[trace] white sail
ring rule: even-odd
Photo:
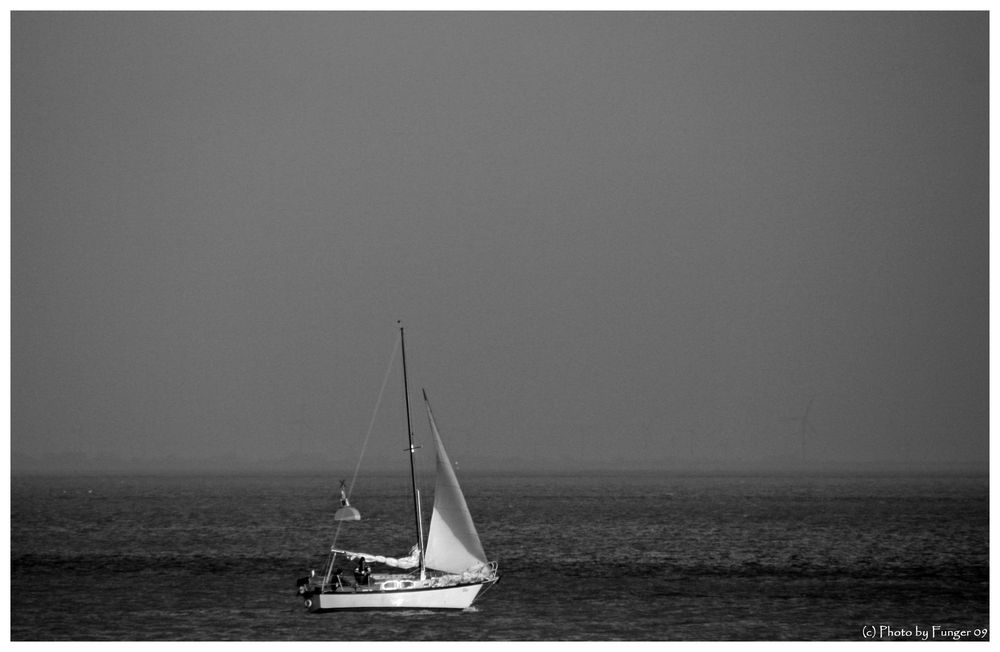
[[[487,559],[450,461],[445,451],[425,395],[425,402],[437,452],[437,473],[434,504],[426,547],[425,564],[427,568],[454,573],[460,573],[487,563]]]

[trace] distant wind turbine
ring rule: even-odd
[[[790,419],[790,420],[799,422],[800,426],[800,436],[801,456],[804,461],[805,457],[805,448],[807,431],[811,431],[812,435],[817,435],[818,433],[812,423],[808,420],[808,416],[815,397],[811,397],[802,416]]]

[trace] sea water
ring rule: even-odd
[[[460,612],[363,612],[311,614],[295,593],[295,580],[313,569],[322,574],[334,536],[339,547],[402,556],[416,540],[408,478],[388,476],[355,486],[351,501],[364,520],[339,527],[331,519],[340,499],[335,478],[325,476],[15,477],[11,480],[11,640],[301,640],[416,640],[583,641],[941,639],[949,631],[971,640],[988,639],[988,477],[678,476],[671,474],[585,475],[462,475],[461,480],[487,555],[499,561],[502,578],[471,610]]]

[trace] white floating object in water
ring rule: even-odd
[[[341,493],[341,503],[342,507],[335,512],[334,521],[357,521],[361,519],[359,511],[350,505],[347,498],[345,484],[342,480],[340,489]]]
[[[334,517],[334,521],[357,521],[361,519],[359,511],[354,507],[347,505],[337,510]]]

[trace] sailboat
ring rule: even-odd
[[[297,581],[297,592],[310,612],[325,612],[345,610],[434,609],[460,610],[468,608],[500,579],[497,561],[488,561],[451,462],[445,450],[431,410],[426,391],[422,391],[430,428],[436,451],[436,477],[433,508],[425,546],[420,499],[415,480],[413,434],[411,425],[404,332],[400,325],[404,393],[410,472],[417,543],[405,556],[396,557],[339,549],[334,542],[326,572],[321,576],[314,573]],[[351,521],[361,518],[357,509],[350,506],[342,483],[341,492],[341,507],[334,520]],[[344,563],[354,569],[345,571],[338,566]],[[372,570],[372,564],[383,570]]]

